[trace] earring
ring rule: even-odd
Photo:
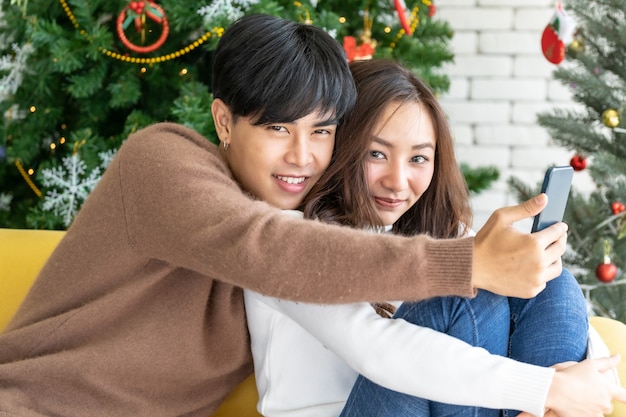
[[[226,151],[228,149],[229,145],[225,140],[223,143],[224,150]]]

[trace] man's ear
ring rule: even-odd
[[[211,106],[212,115],[216,131],[218,137],[221,142],[228,142],[230,133],[230,124],[232,120],[232,114],[228,106],[220,99],[214,99]]]

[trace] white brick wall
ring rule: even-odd
[[[451,45],[456,61],[444,69],[451,79],[451,90],[440,99],[451,120],[459,160],[473,166],[495,165],[500,171],[500,179],[491,188],[472,199],[474,211],[474,228],[479,229],[494,209],[518,202],[506,183],[509,177],[514,176],[534,185],[542,179],[546,168],[552,164],[567,165],[572,155],[570,151],[552,144],[548,132],[536,123],[537,113],[556,107],[573,107],[568,89],[553,79],[552,73],[556,66],[548,62],[543,56],[540,43],[542,32],[554,13],[555,2],[551,0],[436,0],[437,17],[448,22],[455,33]],[[588,190],[593,186],[585,172],[575,174],[574,185],[577,189]],[[518,223],[520,229],[529,230],[531,221]]]

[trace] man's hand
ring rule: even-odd
[[[565,251],[567,235],[567,225],[561,222],[535,233],[523,233],[513,227],[513,223],[536,215],[547,205],[547,197],[544,193],[521,204],[496,210],[477,234],[474,241],[474,250],[472,278],[474,288],[484,289],[500,295],[522,298],[532,298],[544,289],[547,282],[560,275],[562,268],[561,257]]]

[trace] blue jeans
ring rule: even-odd
[[[565,268],[559,277],[549,282],[544,290],[536,298],[529,299],[509,298],[511,314],[511,332],[508,356],[513,359],[523,362],[548,367],[558,363],[573,361],[579,362],[585,358],[586,354],[589,326],[586,300],[576,280]],[[520,411],[504,410],[503,416],[516,416]]]
[[[533,299],[527,300],[497,296],[482,290],[473,300],[456,297],[441,297],[414,303],[404,303],[395,315],[420,326],[432,328],[463,340],[475,346],[483,347],[492,353],[543,366],[547,366],[566,361],[580,361],[585,357],[588,328],[586,304],[577,282],[568,271],[563,270],[561,276],[549,282],[545,290]],[[500,416],[500,410],[445,404],[403,394],[379,386],[359,375],[340,417],[381,417]],[[515,416],[518,412],[504,410],[504,415]]]

